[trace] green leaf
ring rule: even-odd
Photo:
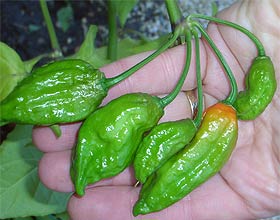
[[[45,57],[47,57],[50,55],[48,54],[43,54],[41,55],[40,55],[36,57],[26,61],[24,61],[24,65],[27,73],[30,73],[32,70],[34,65],[40,60]]]
[[[66,205],[69,198],[70,194],[54,192],[46,188],[40,181],[38,175],[38,162],[43,154],[33,146],[31,138],[32,126],[17,125],[15,129],[9,134],[7,138],[0,147],[0,158],[1,164],[0,171],[0,208],[1,206],[0,218],[10,218],[32,216],[43,216],[55,213],[60,213],[66,210]]]
[[[59,220],[69,220],[70,218],[70,217],[68,213],[69,212],[62,212],[64,213],[60,213],[55,215],[58,219]]]
[[[46,216],[38,216],[37,215],[36,220],[60,220],[55,217],[57,216],[52,215],[48,215]]]
[[[92,64],[95,68],[99,68],[113,61],[107,59],[107,46],[96,48],[94,46],[94,42],[97,32],[97,28],[95,25],[91,25],[84,41],[80,47],[79,51],[75,54],[67,58],[72,58],[81,59],[86,61]],[[117,59],[125,58],[126,57],[143,52],[157,49],[167,41],[169,35],[165,35],[157,39],[149,41],[150,40],[144,39],[140,40],[136,40],[129,38],[124,39],[119,41],[118,46],[118,55]]]
[[[41,27],[39,25],[29,24],[28,27],[29,32],[34,32],[40,30]]]
[[[6,44],[2,42],[0,42],[0,101],[7,97],[10,92],[12,91],[19,81],[20,81],[26,76],[26,72],[24,64],[17,52]]]
[[[133,8],[134,8],[137,3],[137,0],[112,0],[113,4],[114,2],[114,8],[115,6],[116,13],[119,18],[121,26],[124,27],[125,24],[129,14]]]
[[[217,15],[218,11],[218,7],[217,2],[213,1],[212,3],[211,1],[212,15],[214,17]]]
[[[73,10],[71,6],[71,5],[68,4],[67,6],[60,9],[57,13],[58,21],[63,31],[66,32],[69,28],[71,24],[71,23],[73,20]]]
[[[10,220],[35,220],[31,217],[20,217],[18,218],[14,218]]]
[[[157,49],[167,41],[169,35],[165,35],[155,40],[150,41],[144,40],[136,40],[129,38],[124,39],[119,42],[118,47],[118,55],[117,59],[125,58],[126,57],[140,53],[147,51],[155,50]],[[107,51],[107,46],[96,49],[96,53],[101,59],[103,58],[105,59]],[[110,60],[107,60],[108,62],[109,64]]]
[[[97,26],[93,25],[90,25],[89,29],[86,35],[85,39],[80,47],[79,51],[70,58],[75,58],[84,60],[90,63],[93,67],[98,68],[102,66],[107,63],[108,63],[108,61],[105,57],[101,58],[96,52],[96,48],[95,50],[94,42],[96,37],[97,31]]]

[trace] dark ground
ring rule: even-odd
[[[40,54],[51,51],[51,47],[47,31],[40,8],[39,1],[1,1],[1,40],[16,50],[24,60],[29,59]],[[58,38],[64,53],[67,54],[73,53],[76,47],[82,42],[84,35],[83,27],[85,22],[85,16],[87,23],[93,23],[106,24],[106,13],[102,12],[107,9],[97,1],[71,1],[71,5],[73,10],[73,17],[70,22],[68,30],[64,32],[58,25],[57,12],[62,8],[67,6],[67,1],[48,1],[49,10],[55,26]],[[93,10],[97,7],[102,10]]]
[[[1,33],[0,40],[6,43],[17,51],[23,60],[30,59],[38,55],[51,51],[51,47],[47,31],[40,8],[39,1],[15,1],[1,0]],[[99,31],[97,35],[96,44],[97,47],[104,45],[106,45],[108,31],[106,27],[107,25],[107,12],[106,1],[101,0],[81,1],[53,1],[48,1],[49,9],[63,53],[66,55],[72,54],[82,42],[85,34],[90,24],[98,25]],[[129,20],[125,27],[127,30],[134,29],[139,30],[139,24],[145,20],[154,19],[161,20],[162,15],[160,11],[153,8],[146,8],[140,3],[136,10],[133,11],[133,19],[129,19]],[[58,11],[68,5],[70,5],[73,10],[73,15],[69,20],[70,27],[64,32],[61,26],[58,17]],[[157,8],[157,9],[163,6],[163,1],[153,1],[153,7]],[[145,14],[140,15],[141,10],[145,10]],[[167,14],[163,14],[164,19],[167,19]],[[151,36],[155,35],[159,33],[151,33]]]

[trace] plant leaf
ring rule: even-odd
[[[60,9],[57,13],[58,21],[60,25],[60,26],[65,33],[69,28],[71,24],[71,23],[73,20],[73,10],[70,4],[67,5],[67,6]]]
[[[24,65],[27,73],[30,73],[32,70],[34,65],[43,58],[46,57],[50,56],[48,55],[50,54],[43,54],[38,56],[37,56],[29,60],[25,61],[24,60]]]
[[[80,47],[79,51],[73,55],[68,57],[69,58],[80,59],[84,60],[88,62],[95,68],[99,68],[113,61],[107,59],[107,46],[102,47],[98,48],[95,48],[94,41],[96,37],[97,32],[97,28],[95,25],[91,25],[86,35],[85,39]],[[157,39],[149,41],[144,39],[140,40],[136,40],[129,38],[123,39],[119,41],[118,46],[118,55],[117,59],[119,59],[133,55],[139,53],[147,51],[152,50],[158,49],[161,45],[167,41],[169,35],[165,35]]]
[[[53,215],[49,215],[45,216],[36,216],[36,220],[60,220],[56,218],[57,217]]]
[[[116,8],[116,13],[119,18],[120,23],[121,27],[124,27],[125,24],[129,14],[131,11],[135,6],[137,4],[137,0],[112,0],[112,1],[114,4],[115,10]]]
[[[17,52],[6,44],[2,42],[0,42],[0,101],[7,97],[8,94],[12,91],[19,81],[20,81],[27,75],[24,64]]]
[[[129,56],[147,51],[155,50],[157,49],[166,42],[169,36],[165,35],[155,40],[150,41],[142,40],[135,40],[130,38],[126,38],[120,41],[118,45],[118,55],[117,59],[119,59],[124,58]],[[105,59],[107,52],[107,46],[96,49],[96,53],[101,59]],[[110,60],[107,60],[108,62],[109,64]]]
[[[35,220],[31,217],[20,217],[18,218],[14,218],[10,220]]]
[[[70,194],[54,192],[46,188],[40,181],[38,175],[38,162],[42,155],[43,154],[31,144],[31,138],[32,126],[17,125],[15,129],[9,134],[7,138],[0,147],[0,159],[1,163],[0,172],[0,208],[1,206],[0,218],[8,218],[32,216],[43,216],[55,213],[60,213],[66,210],[66,204],[69,198]]]
[[[218,7],[217,1],[213,1],[212,3],[211,1],[212,15],[214,18],[217,14],[219,10]]]
[[[69,220],[70,218],[68,212],[62,212],[64,213],[60,213],[55,215],[58,219],[59,220]]]
[[[90,25],[89,29],[83,42],[80,47],[79,51],[70,58],[74,58],[81,59],[90,63],[94,68],[98,68],[102,66],[107,63],[108,63],[108,60],[105,58],[101,58],[96,52],[95,45],[94,47],[94,42],[96,37],[97,31],[97,26],[93,25]]]

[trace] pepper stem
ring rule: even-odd
[[[61,135],[61,130],[59,125],[57,124],[53,124],[55,125],[51,125],[49,126],[50,128],[53,132],[58,139]]]
[[[261,56],[265,56],[265,51],[264,47],[258,38],[251,32],[245,28],[239,25],[229,21],[224,20],[214,17],[204,15],[200,14],[193,14],[189,17],[203,19],[218,23],[226,25],[236,29],[248,36],[254,43],[256,46],[258,51],[258,55]]]
[[[191,59],[192,47],[191,38],[191,34],[190,30],[186,30],[186,51],[187,49],[186,56],[186,60],[184,68],[181,76],[177,84],[171,93],[170,93],[166,96],[162,98],[161,99],[161,104],[163,108],[172,102],[176,97],[181,90],[189,70]]]
[[[229,78],[231,86],[231,91],[227,98],[223,101],[225,102],[232,105],[235,101],[237,96],[238,89],[237,91],[237,84],[234,76],[228,64],[222,54],[213,41],[208,34],[201,25],[200,23],[196,22],[192,22],[192,26],[193,25],[198,28],[203,37],[205,38],[217,56],[223,66],[224,69],[226,73]]]
[[[129,69],[121,74],[114,77],[105,79],[104,86],[109,89],[110,88],[118,83],[122,81],[134,73],[145,65],[151,61],[167,49],[175,42],[179,35],[179,31],[175,31],[171,38],[169,39],[167,43],[166,43],[153,53],[149,56]]]
[[[196,116],[194,120],[194,123],[197,128],[200,126],[202,120],[203,110],[203,91],[202,86],[201,71],[200,60],[200,56],[199,39],[198,34],[196,30],[192,29],[192,33],[194,37],[195,41],[195,45],[196,61],[196,75],[197,85],[198,103],[198,110]]]

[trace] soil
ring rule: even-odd
[[[39,1],[11,1],[6,0],[0,1],[1,11],[1,34],[0,39],[18,52],[23,60],[30,59],[38,55],[51,51],[51,47],[46,26],[41,11]],[[97,47],[106,45],[108,32],[107,27],[107,10],[106,1],[102,0],[94,0],[90,1],[47,1],[49,10],[63,54],[68,55],[74,53],[83,40],[90,24],[98,25],[98,33],[95,43]],[[150,37],[157,37],[159,33],[156,23],[160,22],[162,30],[164,19],[165,25],[164,29],[168,29],[169,24],[167,20],[167,13],[160,14],[164,7],[163,1],[156,1],[151,5],[147,4],[142,0],[133,11],[131,17],[128,21],[125,27],[126,30],[143,31],[150,33]],[[73,15],[69,20],[70,27],[64,31],[58,18],[58,11],[68,6],[72,7]],[[153,27],[140,25],[149,20]],[[120,32],[121,37],[124,36],[123,32]],[[134,31],[127,31],[132,33]]]
[[[16,50],[20,55],[23,60],[31,59],[32,58],[43,53],[50,52],[51,48],[49,37],[40,8],[39,1],[1,1],[1,40]],[[48,1],[48,5],[51,17],[52,17],[60,44],[65,55],[73,53],[78,45],[80,45],[84,37],[83,23],[101,23],[105,24],[106,22],[105,4],[101,5],[99,1],[70,1],[73,9],[73,18],[67,31],[63,31],[59,24],[57,17],[57,14],[60,9],[67,6],[67,1]],[[95,6],[102,10],[94,10]]]

